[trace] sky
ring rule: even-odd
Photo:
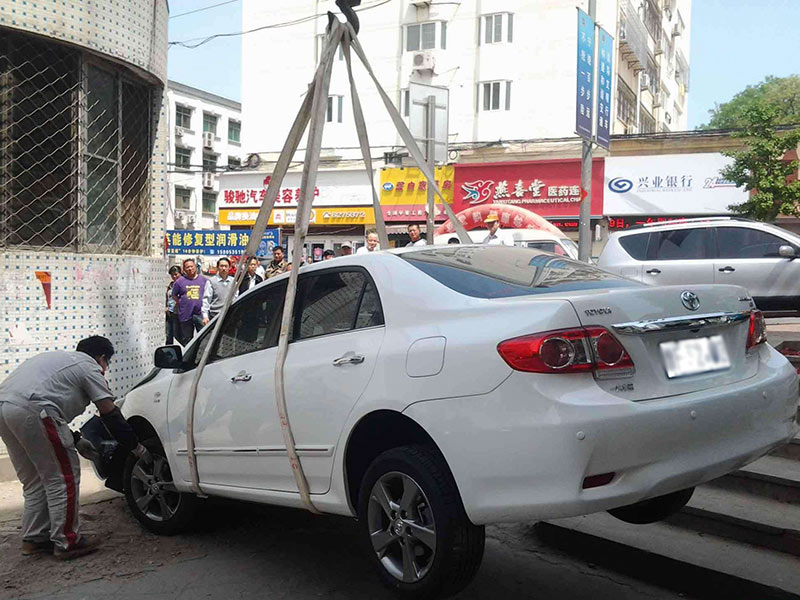
[[[725,102],[747,86],[762,81],[767,75],[784,76],[800,73],[800,0],[692,0],[690,66],[691,72],[688,117],[690,130],[708,121],[708,112],[715,104]],[[188,49],[177,46],[170,46],[168,67],[170,79],[235,100],[241,100],[241,36],[216,39],[196,49]],[[182,16],[187,12],[221,3],[226,0],[170,0],[169,41],[181,41],[222,33],[241,31],[241,0],[229,1],[222,6]]]

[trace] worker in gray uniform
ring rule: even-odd
[[[57,351],[42,353],[26,360],[0,384],[0,435],[23,487],[24,509],[22,524],[22,554],[27,555],[50,552],[58,559],[65,560],[85,555],[97,549],[100,540],[81,535],[79,529],[79,495],[80,467],[74,439],[68,423],[84,412],[90,402],[95,404],[106,427],[123,448],[148,462],[152,460],[113,401],[114,397],[104,377],[114,350],[110,340],[99,335],[79,341],[75,352]]]

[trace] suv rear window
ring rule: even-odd
[[[639,287],[641,284],[622,278],[592,266],[564,257],[557,257],[532,249],[501,246],[465,246],[435,248],[401,254],[401,258],[452,290],[468,296],[480,298],[499,298],[583,290],[628,287]]]
[[[620,237],[619,242],[623,249],[635,260],[644,261],[647,257],[647,250],[650,232],[633,235],[629,235]]]

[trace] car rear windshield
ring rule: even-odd
[[[640,286],[643,285],[614,275],[592,266],[564,257],[558,257],[534,249],[499,246],[462,246],[460,247],[434,248],[401,254],[401,258],[452,290],[468,296],[480,298],[499,298],[565,292]]]

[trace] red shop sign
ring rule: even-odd
[[[502,163],[456,164],[455,169],[455,190],[453,207],[456,213],[473,206],[484,204],[508,204],[522,207],[545,217],[579,217],[581,196],[580,179],[580,159],[562,160],[533,161]],[[591,215],[600,217],[603,213],[604,161],[599,158],[593,160]]]

